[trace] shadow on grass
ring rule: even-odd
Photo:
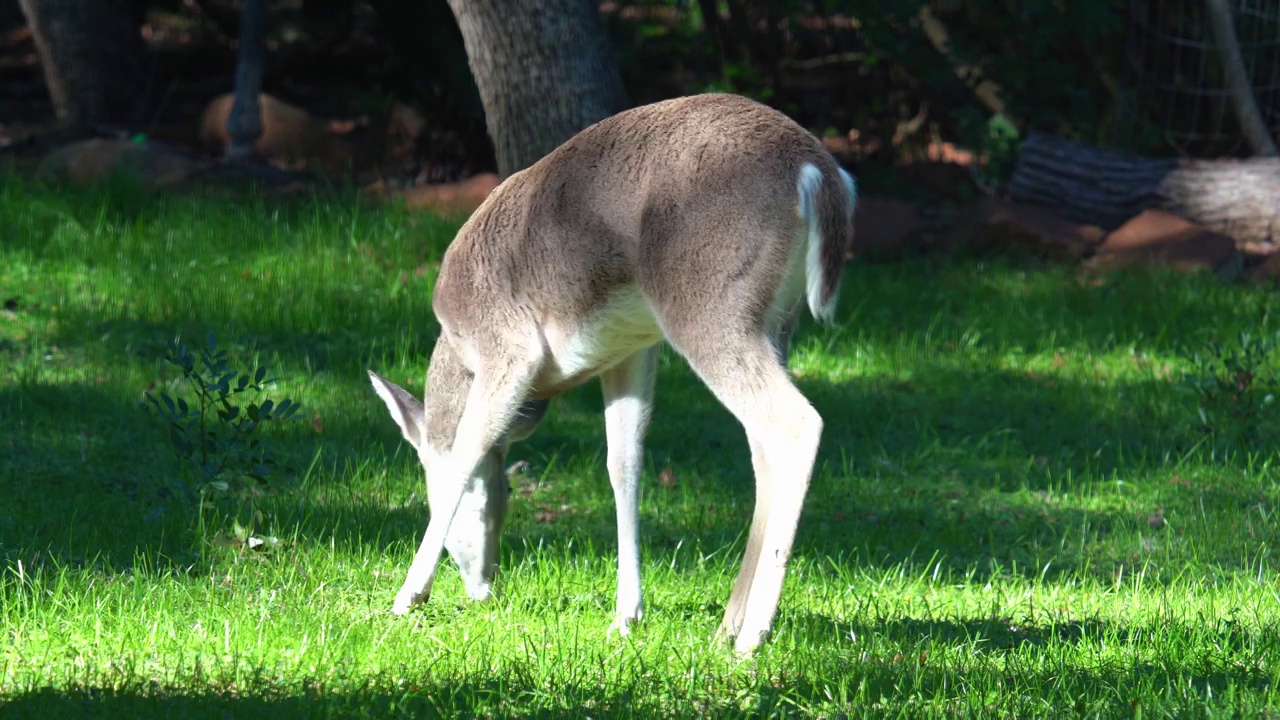
[[[0,560],[22,560],[28,572],[52,563],[62,567],[122,572],[140,563],[199,574],[208,570],[198,532],[199,474],[175,456],[165,420],[122,398],[119,389],[92,382],[42,381],[0,385],[0,522]],[[391,508],[383,501],[376,511],[368,507],[369,497],[353,521],[349,505],[337,507],[333,513],[319,512],[306,523],[308,507],[298,508],[298,489],[312,461],[328,452],[330,469],[368,454],[380,464],[403,451],[401,438],[367,431],[369,425],[349,416],[326,417],[323,435],[305,418],[281,429],[263,431],[280,467],[253,501],[280,516],[288,509],[301,525],[316,532],[355,521],[372,537],[384,522],[396,528],[412,528],[425,517],[425,510]],[[221,512],[236,512],[244,523],[251,505],[233,500],[218,504]],[[210,511],[211,532],[222,531],[231,519]],[[382,549],[403,538],[397,533],[385,536]],[[342,438],[350,438],[352,447],[343,444]]]
[[[806,380],[800,384],[827,420],[820,468],[794,548],[797,557],[853,559],[883,567],[926,562],[937,552],[945,570],[1017,571],[1033,576],[1050,564],[1049,580],[1084,567],[1105,578],[1115,565],[1093,555],[1095,543],[1142,520],[1105,507],[1087,510],[1051,499],[1054,493],[1090,491],[1069,478],[1088,477],[1099,483],[1113,474],[1173,465],[1203,437],[1189,415],[1165,407],[1152,414],[1152,399],[1171,392],[1159,382],[1054,382],[1016,372],[974,372],[957,363],[919,361],[909,381],[873,377],[837,384]],[[89,532],[115,565],[127,565],[140,548],[182,554],[191,532],[157,472],[177,472],[162,422],[113,395],[85,384],[39,384],[0,389],[0,420],[18,428],[0,465],[9,496],[40,511],[20,514],[0,540],[27,547],[43,527],[79,527]],[[648,446],[651,472],[670,466],[681,480],[671,490],[648,481],[646,495],[664,494],[667,512],[646,511],[643,528],[647,554],[665,556],[681,543],[739,551],[750,517],[754,491],[746,439],[740,427],[697,380],[680,367],[664,368]],[[591,385],[561,399],[561,418],[515,449],[512,457],[542,461],[557,454],[600,459],[584,481],[561,482],[551,468],[549,502],[594,507],[595,511],[533,524],[534,501],[516,500],[506,537],[504,566],[519,562],[529,547],[569,547],[586,539],[605,549],[617,542],[612,500],[603,460],[604,436],[598,389]],[[261,504],[281,524],[319,542],[376,545],[379,551],[416,543],[426,521],[426,505],[402,506],[374,490],[355,491],[337,483],[315,483],[305,499],[290,490],[297,482],[277,481]],[[418,474],[415,459],[370,391],[366,415],[354,412],[326,417],[322,435],[305,418],[276,432],[274,441],[300,474],[321,447],[321,477],[343,477],[342,466],[389,462],[388,470]],[[1246,511],[1258,498],[1248,488],[1230,485],[1212,489],[1214,505]],[[1249,553],[1222,552],[1222,567],[1247,567]],[[1223,458],[1221,466],[1245,467],[1240,453]],[[86,497],[106,513],[85,513]],[[46,492],[63,493],[57,502],[41,502]],[[57,548],[65,534],[57,531],[47,543]]]
[[[1266,656],[1280,647],[1280,640],[1269,625],[1252,631],[1230,617],[1205,618],[1204,624],[1193,626],[1161,619],[1158,626],[1124,624],[1100,619],[1032,621],[1025,617],[999,616],[961,621],[946,619],[912,617],[908,613],[881,618],[866,618],[848,622],[839,622],[820,614],[797,611],[780,618],[779,631],[789,633],[804,644],[823,645],[857,642],[870,637],[897,647],[918,647],[931,643],[952,647],[971,643],[974,654],[994,654],[1022,648],[1042,649],[1048,646],[1096,643],[1130,646],[1147,642],[1155,644],[1161,636],[1173,644],[1185,637],[1209,638],[1223,653]],[[1054,615],[1058,608],[1041,608],[1041,615]]]
[[[1139,552],[1141,530],[1154,537],[1145,512],[1117,509],[1117,503],[1091,503],[1082,499],[1121,478],[1140,487],[1143,473],[1176,472],[1184,456],[1207,446],[1188,402],[1173,396],[1155,413],[1151,411],[1173,392],[1159,381],[1092,383],[1038,378],[1015,372],[978,373],[943,364],[920,363],[910,382],[876,379],[835,384],[802,381],[801,386],[827,420],[817,479],[811,488],[794,550],[797,557],[858,559],[875,567],[928,563],[936,552],[944,572],[977,568],[979,579],[1001,572],[1054,579],[1085,568],[1098,578],[1108,578],[1121,565],[1151,557],[1149,548]],[[691,376],[672,372],[662,379],[647,447],[652,475],[669,466],[677,479],[674,489],[646,480],[645,497],[659,496],[676,509],[656,516],[646,511],[642,526],[647,552],[666,557],[679,545],[719,548],[733,543],[737,554],[750,521],[754,491],[747,442],[740,427]],[[597,398],[579,394],[569,400],[582,420],[560,424],[560,432],[535,435],[517,455],[548,457],[556,451],[598,457],[593,495],[610,509]],[[563,548],[584,537],[612,546],[613,514],[603,511],[509,530],[508,545],[517,548],[545,543]],[[1157,486],[1150,490],[1173,504],[1197,498],[1213,509],[1242,516],[1259,501],[1258,486],[1223,483],[1182,493]],[[1202,548],[1203,558],[1224,569],[1252,567],[1246,553],[1229,542]],[[1243,471],[1250,467],[1247,454],[1239,447],[1210,463],[1213,468]],[[1116,533],[1124,533],[1125,557],[1098,554]],[[581,502],[565,489],[552,502]]]
[[[588,684],[548,686],[544,683],[502,679],[432,685],[408,682],[397,688],[391,678],[364,680],[373,686],[354,690],[317,688],[305,694],[278,697],[246,696],[229,690],[208,692],[87,688],[73,691],[42,689],[12,697],[4,706],[6,717],[20,720],[55,717],[118,718],[178,717],[188,719],[286,720],[297,718],[450,718],[483,716],[496,718],[635,717],[671,717],[677,709],[657,698],[647,698],[636,692],[607,692]],[[693,710],[700,716],[725,717],[756,717],[785,712],[784,693],[772,689],[747,708],[709,703],[693,709],[686,705],[681,712]]]
[[[93,566],[117,571],[131,567],[141,554],[180,566],[192,557],[194,520],[188,517],[173,481],[176,466],[165,463],[171,452],[163,433],[147,426],[144,414],[112,393],[86,382],[31,383],[0,386],[0,495],[5,499],[0,511],[0,558],[23,560],[29,569],[51,561],[66,567]]]

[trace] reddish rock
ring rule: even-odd
[[[926,225],[917,207],[905,202],[864,197],[858,198],[854,222],[854,233],[845,256],[850,259],[855,257],[872,259],[898,256],[920,249],[923,245]]]
[[[380,180],[365,188],[363,194],[367,197],[379,199],[401,198],[408,209],[415,210],[425,210],[448,216],[467,216],[478,207],[499,183],[498,175],[491,173],[482,173],[460,182],[423,185],[409,188],[389,188]]]
[[[263,131],[254,147],[263,158],[278,161],[291,168],[303,167],[324,172],[336,173],[348,170],[352,163],[352,152],[327,121],[314,118],[306,111],[264,93],[260,97]],[[200,128],[200,139],[212,150],[221,153],[230,141],[226,125],[233,101],[233,95],[227,93],[212,100],[203,112]]]
[[[945,142],[931,142],[922,147],[909,147],[905,145],[899,148],[897,159],[894,164],[897,175],[908,183],[928,189],[931,193],[960,204],[964,204],[976,195],[977,185],[974,178],[973,167],[978,161],[973,152]]]
[[[1261,262],[1265,260],[1270,256],[1280,251],[1280,246],[1270,243],[1244,241],[1238,245],[1241,252],[1249,259],[1257,262]]]
[[[855,154],[855,148],[849,137],[845,135],[829,135],[821,137],[821,140],[826,150],[839,159],[847,159],[851,157]]]
[[[1135,265],[1152,266],[1162,265],[1189,272],[1211,271],[1228,280],[1240,270],[1239,254],[1234,240],[1230,237],[1207,229],[1167,212],[1152,209],[1144,211],[1108,235],[1099,247],[1096,255],[1087,262],[1088,266],[1095,269],[1108,269]]]
[[[952,143],[942,142],[931,142],[926,149],[926,156],[929,161],[955,164],[963,167],[967,167],[975,162],[975,157],[973,152],[956,146]]]
[[[824,135],[821,140],[825,148],[842,163],[847,163],[855,161],[859,158],[873,155],[883,147],[883,143],[877,138],[871,135],[865,135],[857,129],[851,129],[844,135]]]
[[[412,107],[396,101],[387,116],[383,151],[381,160],[384,170],[390,168],[400,172],[408,170],[416,165],[417,140],[426,127],[426,121],[422,114]]]
[[[1021,252],[1056,260],[1080,260],[1094,251],[1102,241],[1105,233],[1100,227],[1071,222],[1040,208],[984,197],[971,205],[956,223],[955,244],[964,243],[975,251],[1006,251]]]
[[[1249,272],[1249,279],[1255,282],[1268,284],[1272,286],[1280,286],[1280,253],[1272,253],[1264,260]]]
[[[899,165],[896,170],[899,177],[914,185],[926,188],[932,193],[956,203],[961,203],[974,196],[977,187],[970,167],[953,162],[929,161],[918,161]]]

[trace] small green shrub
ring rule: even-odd
[[[1198,413],[1202,424],[1210,432],[1240,434],[1252,437],[1260,430],[1272,424],[1277,407],[1276,398],[1280,390],[1280,380],[1271,368],[1270,359],[1278,345],[1276,337],[1256,337],[1242,331],[1233,345],[1212,341],[1202,350],[1182,353],[1192,365],[1192,370],[1183,375],[1183,384],[1199,398]]]
[[[277,402],[263,396],[275,378],[269,378],[267,368],[260,365],[247,373],[230,368],[227,349],[219,349],[212,331],[207,337],[207,348],[193,354],[182,342],[170,341],[166,361],[180,369],[191,394],[191,402],[179,394],[146,392],[141,407],[165,420],[169,426],[169,439],[175,453],[185,465],[198,472],[200,496],[240,493],[246,481],[263,485],[277,466],[260,431],[264,424],[294,420],[301,405],[289,399]]]

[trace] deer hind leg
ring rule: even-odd
[[[725,613],[715,636],[720,640],[734,638],[739,634],[745,618],[746,604],[759,560],[760,548],[768,518],[771,487],[769,482],[770,472],[762,444],[754,439],[749,439],[756,490],[754,510],[742,563],[727,603]]]
[[[712,338],[704,325],[697,334],[669,338],[709,388],[743,425],[753,449],[753,461],[759,493],[743,565],[721,627],[721,633],[735,635],[735,649],[742,654],[754,650],[770,630],[781,594],[787,564],[810,481],[823,425],[821,417],[792,383],[780,359],[778,346],[765,330],[733,332],[721,327]]]
[[[483,336],[472,340],[473,356],[480,359],[480,366],[474,369],[474,376],[448,457],[441,465],[439,483],[447,492],[443,504],[435,508],[405,580],[394,601],[392,612],[399,615],[407,613],[412,605],[426,599],[436,576],[449,530],[464,494],[466,484],[490,449],[504,438],[516,419],[542,364],[543,348],[535,333],[530,332],[528,341],[513,343],[494,336]]]
[[[790,379],[786,369],[790,340],[794,333],[799,312],[797,307],[783,324],[773,343],[777,363],[766,370],[766,379],[758,394],[745,396],[748,411],[757,402],[767,409],[768,415],[756,414],[768,422],[751,434],[769,474],[766,481],[770,486],[768,524],[763,536],[755,574],[747,599],[743,622],[738,627],[735,649],[741,653],[753,651],[771,629],[781,594],[789,558],[815,464],[824,422],[821,417]]]
[[[659,346],[655,345],[632,355],[617,366],[601,374],[601,382],[604,396],[607,445],[607,468],[615,499],[618,535],[618,567],[616,615],[609,632],[626,636],[634,623],[642,619],[643,611],[640,564],[639,520],[640,481],[643,467],[643,443],[651,412]]]
[[[760,438],[749,438],[753,470],[756,481],[756,500],[744,558],[729,598],[723,620],[716,633],[718,639],[736,638],[740,633],[745,617],[748,595],[754,580],[770,504],[771,487],[769,479],[772,471],[767,461],[767,454]],[[798,318],[798,304],[782,321],[773,338],[774,355],[778,364],[784,368],[787,366],[790,340],[794,333]]]

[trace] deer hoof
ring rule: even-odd
[[[397,595],[391,610],[392,614],[398,616],[403,616],[409,613],[413,605],[421,600],[411,594],[402,594]]]
[[[762,631],[748,632],[741,633],[735,638],[734,649],[739,657],[746,658],[752,656],[759,647],[766,639],[768,635],[767,629]]]
[[[623,616],[618,616],[612,623],[609,628],[606,636],[611,639],[615,637],[623,638],[628,637],[631,633],[633,626],[638,622],[638,618]]]

